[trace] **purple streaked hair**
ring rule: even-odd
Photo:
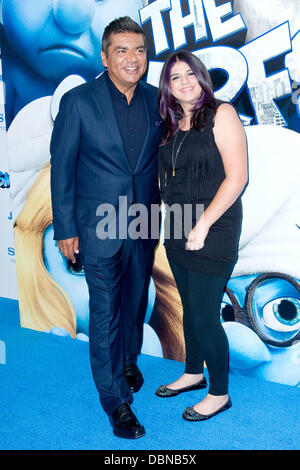
[[[169,56],[164,65],[162,71],[160,78],[159,91],[159,107],[161,116],[165,123],[165,135],[162,144],[167,143],[173,134],[177,132],[178,128],[178,122],[183,118],[184,114],[183,110],[179,102],[171,93],[170,81],[171,71],[176,61],[181,61],[186,63],[194,73],[202,89],[202,93],[194,106],[191,121],[191,127],[199,131],[205,127],[207,111],[211,108],[215,114],[216,107],[216,103],[213,92],[213,85],[209,74],[206,68],[199,58],[190,52],[182,50],[183,51],[176,52]]]

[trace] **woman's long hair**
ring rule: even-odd
[[[170,55],[164,64],[160,78],[159,91],[159,107],[161,116],[165,123],[165,135],[163,140],[163,144],[167,143],[171,137],[178,129],[178,123],[184,116],[183,110],[177,99],[172,95],[170,86],[171,74],[171,70],[177,61],[181,61],[186,63],[194,73],[202,90],[201,94],[193,108],[191,122],[191,127],[199,131],[205,127],[208,110],[213,110],[214,114],[216,109],[216,104],[213,92],[213,85],[209,74],[206,68],[199,58],[187,51],[179,51]]]

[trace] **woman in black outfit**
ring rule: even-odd
[[[239,236],[241,227],[242,209],[240,196],[247,182],[247,154],[245,133],[237,113],[231,105],[214,98],[211,79],[202,62],[190,52],[180,51],[170,56],[163,67],[159,90],[160,111],[165,124],[166,134],[159,153],[160,186],[167,213],[165,222],[165,247],[170,266],[176,282],[183,306],[183,324],[186,349],[186,365],[184,374],[176,381],[166,386],[160,386],[156,393],[159,397],[169,397],[187,391],[205,388],[207,384],[203,372],[203,362],[207,365],[210,385],[206,398],[184,411],[183,417],[193,422],[209,418],[231,406],[231,400],[228,394],[228,341],[220,320],[220,308],[225,286],[236,262]],[[192,231],[179,237],[178,230],[183,224],[183,214],[187,207],[193,207]],[[174,204],[178,204],[183,211],[167,211]],[[204,204],[201,216],[196,210],[197,204]]]

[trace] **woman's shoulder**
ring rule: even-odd
[[[239,117],[237,111],[234,106],[230,103],[225,101],[220,100],[216,100],[216,111],[214,121],[215,126],[218,122],[222,123],[225,120],[234,120],[239,119]]]
[[[236,114],[236,111],[235,106],[230,103],[222,100],[216,99],[215,98],[216,107],[216,111],[223,112],[223,113],[225,112],[226,113],[234,111]]]
[[[206,107],[204,114],[206,121],[205,128],[209,129],[210,128],[211,129],[215,127],[216,119],[220,120],[219,119],[219,115],[223,119],[228,117],[231,113],[236,113],[234,106],[227,102],[219,99],[214,98]]]

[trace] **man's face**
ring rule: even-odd
[[[22,61],[39,75],[45,78],[59,82],[72,73],[81,75],[86,79],[93,78],[103,69],[100,56],[101,50],[101,40],[104,29],[108,23],[117,17],[128,15],[134,20],[139,22],[138,10],[143,6],[143,0],[93,0],[3,0],[3,22],[8,42],[20,57]]]
[[[109,76],[120,91],[124,92],[136,84],[146,71],[147,65],[147,56],[143,36],[142,34],[132,33],[120,33],[116,34],[112,34],[110,38],[110,44],[108,48],[108,57],[102,50],[101,55],[103,64],[108,70]]]

